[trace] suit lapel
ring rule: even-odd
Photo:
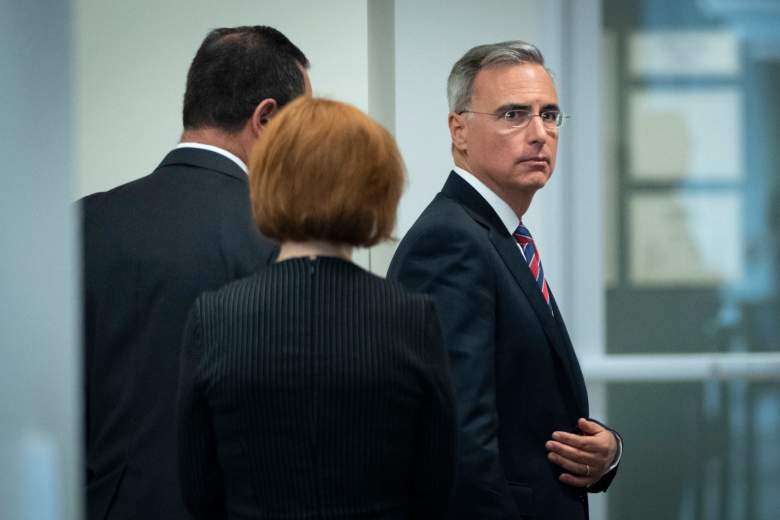
[[[562,340],[566,348],[570,361],[572,380],[575,388],[575,392],[581,411],[583,417],[589,417],[589,407],[587,391],[583,375],[575,352],[560,311],[558,307],[552,291],[550,291],[551,301],[555,315],[555,320],[558,326]]]
[[[507,268],[512,274],[529,302],[542,326],[549,341],[565,369],[580,410],[585,410],[584,397],[577,382],[582,379],[579,370],[575,370],[572,362],[576,361],[571,344],[565,340],[558,322],[560,318],[560,313],[556,305],[554,309],[555,317],[546,303],[537,284],[516,244],[515,240],[510,236],[502,235],[496,230],[490,229],[490,240],[498,252]]]
[[[581,373],[571,344],[566,333],[559,311],[553,300],[554,316],[545,301],[534,278],[513,237],[509,235],[503,223],[495,212],[482,196],[457,174],[452,171],[441,193],[460,202],[474,219],[488,229],[489,239],[529,302],[543,328],[544,332],[563,366],[580,410],[587,413],[587,399]]]

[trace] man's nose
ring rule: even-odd
[[[545,142],[549,137],[548,131],[543,122],[542,117],[538,114],[534,114],[530,119],[526,128],[526,134],[530,142]]]

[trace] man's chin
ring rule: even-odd
[[[528,171],[527,171],[522,174],[520,182],[525,186],[530,189],[534,188],[537,189],[543,188],[546,184],[550,177],[549,168],[540,168]]]

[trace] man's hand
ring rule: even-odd
[[[599,423],[580,418],[577,423],[582,434],[574,434],[566,432],[557,431],[552,434],[552,440],[546,442],[546,447],[549,451],[548,458],[551,462],[563,468],[566,472],[562,473],[559,478],[562,483],[577,487],[589,487],[601,479],[603,475],[607,473],[617,453],[617,441],[614,434]]]

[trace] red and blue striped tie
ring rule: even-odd
[[[523,252],[531,272],[539,287],[543,297],[552,311],[549,288],[545,278],[541,261],[533,239],[529,230],[521,222],[518,226],[513,235],[520,246]]]

